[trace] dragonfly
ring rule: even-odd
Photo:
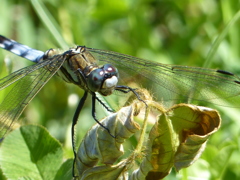
[[[125,93],[132,92],[140,101],[141,99],[135,89],[143,87],[152,91],[156,100],[164,103],[169,101],[173,103],[178,102],[208,102],[222,106],[239,107],[240,97],[240,78],[236,75],[230,72],[224,70],[164,64],[127,55],[115,52],[79,46],[63,51],[52,49],[45,52],[34,49],[0,35],[0,47],[35,63],[35,64],[16,71],[5,77],[0,80],[0,91],[10,86],[13,86],[1,103],[0,108],[0,138],[3,139],[10,130],[14,123],[18,121],[20,115],[34,97],[49,80],[55,74],[61,78],[67,83],[71,83],[83,89],[84,94],[79,103],[73,116],[72,129],[72,140],[74,157],[76,157],[74,138],[74,127],[78,121],[79,115],[89,93],[92,97],[92,116],[95,121],[109,132],[109,134],[115,137],[111,132],[98,121],[95,114],[95,104],[97,100],[101,105],[109,111],[111,111],[103,101],[98,98],[97,93],[103,96],[111,96],[116,90]]]

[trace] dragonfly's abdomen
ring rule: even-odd
[[[43,57],[44,53],[44,52],[37,50],[31,48],[25,45],[19,43],[13,40],[11,40],[5,37],[0,35],[0,47],[9,51],[17,55],[27,59],[29,60],[37,63]]]

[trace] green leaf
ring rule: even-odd
[[[42,179],[47,179],[49,180],[54,179],[55,176],[62,163],[63,153],[62,148],[59,142],[52,137],[43,127],[39,126],[31,125],[23,126],[9,134],[4,140],[1,146],[0,151],[0,164],[4,175],[9,179],[19,179],[19,178],[39,180]]]
[[[4,176],[2,171],[0,167],[0,179],[2,180],[6,180],[5,176]]]
[[[64,162],[58,171],[54,179],[55,180],[68,180],[72,179],[72,171],[73,163],[73,159],[68,159],[68,160]]]

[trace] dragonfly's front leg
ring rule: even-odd
[[[96,99],[96,94],[94,93],[92,93],[92,116],[97,123],[103,128],[106,130],[107,130],[108,133],[114,138],[116,137],[112,134],[111,133],[109,129],[99,122],[97,118],[96,117],[96,113],[95,109],[96,105],[95,101]]]
[[[131,87],[119,85],[120,86],[116,86],[115,90],[125,93],[131,92],[130,91],[134,93],[134,94],[138,99],[138,100],[143,102],[146,106],[147,107],[148,106],[146,102],[142,99],[141,98],[139,94],[135,91],[136,89],[131,88]]]

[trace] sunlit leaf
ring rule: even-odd
[[[39,126],[30,125],[26,126],[23,126],[19,129],[16,130],[11,133],[4,139],[0,149],[0,165],[4,175],[9,179],[17,179],[22,178],[38,180],[45,179],[53,180],[57,172],[61,165],[62,161],[63,152],[60,143],[56,139],[52,138],[46,130]]]

